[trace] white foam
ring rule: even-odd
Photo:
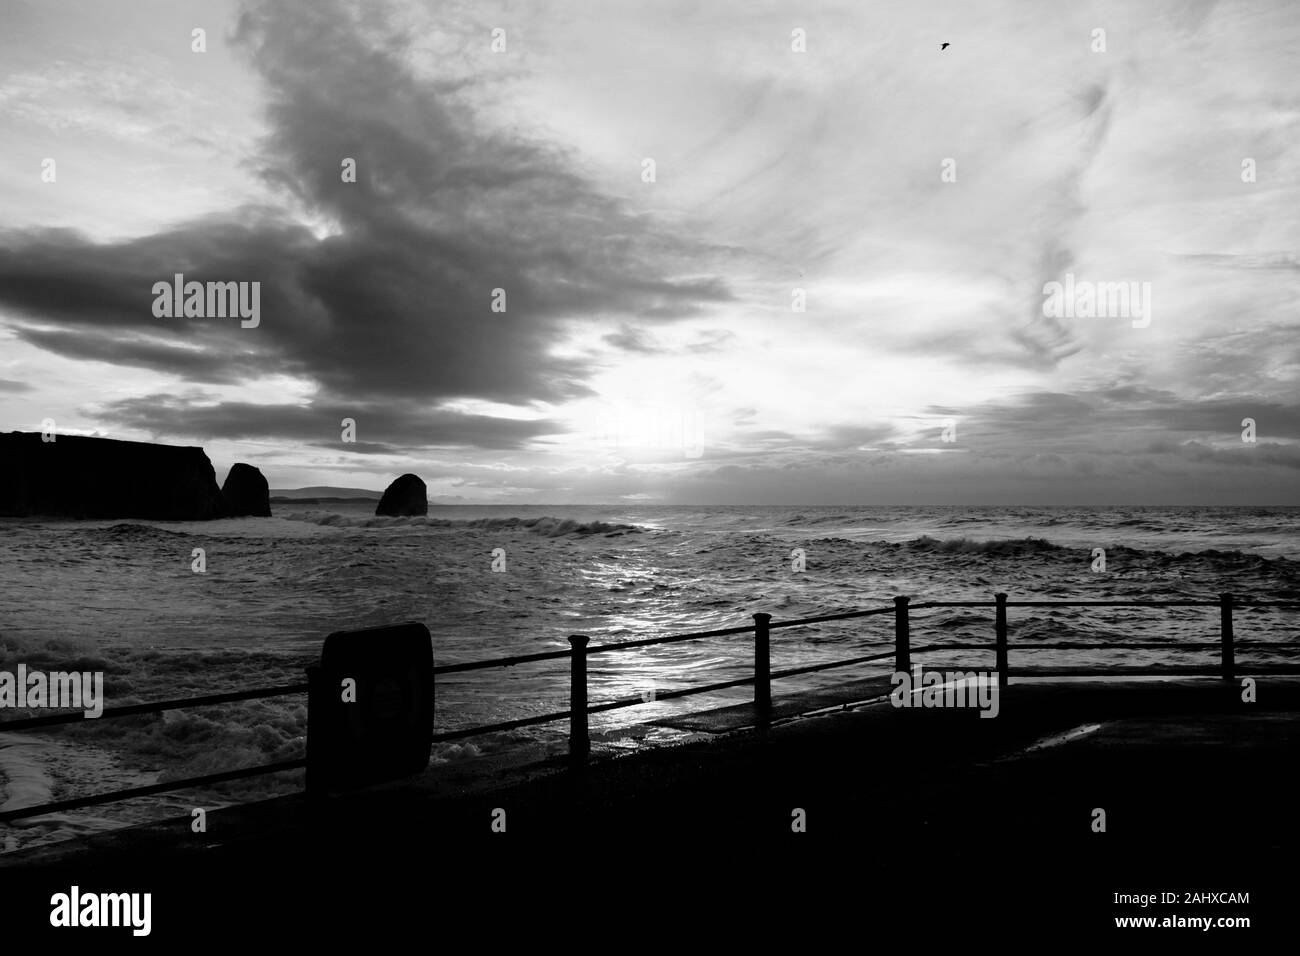
[[[52,782],[39,755],[45,744],[43,740],[25,735],[10,733],[0,735],[0,795],[6,799],[0,806],[1,811],[47,802],[51,799]]]

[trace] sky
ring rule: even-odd
[[[258,465],[274,489],[320,485],[380,489],[404,471],[422,476],[434,501],[491,503],[838,504],[1300,504],[1300,11],[1293,2],[625,2],[467,3],[0,0],[0,428],[203,445],[221,478],[236,460]],[[258,283],[258,317],[158,314],[154,284],[188,281]]]

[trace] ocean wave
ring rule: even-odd
[[[329,527],[346,528],[416,528],[469,529],[493,531],[525,530],[547,537],[574,535],[641,533],[646,530],[638,525],[599,521],[585,521],[547,516],[524,518],[519,517],[460,519],[431,518],[426,516],[353,516],[323,512],[307,512],[284,515],[284,519],[307,522]]]
[[[1130,518],[1113,522],[1108,526],[1103,527],[1130,529],[1134,529],[1156,534],[1179,530],[1169,522],[1161,522],[1156,520],[1144,518]]]
[[[18,635],[5,632],[0,634],[0,670],[11,670],[23,662],[30,670],[103,671],[108,674],[118,673],[124,669],[120,663],[107,659],[92,638],[65,638],[36,635]]]
[[[1041,538],[1028,537],[1021,539],[968,539],[964,537],[953,539],[936,539],[926,534],[905,543],[914,550],[947,553],[984,553],[1002,555],[1035,553],[1064,550],[1062,546]]]
[[[856,525],[860,524],[869,517],[874,522],[887,522],[892,520],[889,516],[873,514],[869,516],[858,513],[839,512],[820,514],[811,514],[797,513],[779,522],[784,526],[791,527],[824,525],[829,524],[843,524]]]
[[[276,506],[276,518],[164,525],[126,520],[5,525],[0,669],[103,670],[106,707],[301,682],[303,667],[318,660],[320,637],[336,629],[414,619],[429,622],[439,663],[562,648],[564,634],[584,630],[600,641],[746,624],[759,609],[787,619],[889,605],[892,594],[911,594],[914,600],[978,600],[1005,589],[1017,600],[1211,600],[1222,591],[1261,601],[1300,598],[1300,567],[1291,512],[1132,512],[1024,509],[774,509],[562,506],[432,510],[429,517],[374,517],[374,506],[299,503]],[[302,756],[307,725],[306,700],[295,695],[68,724],[35,734],[49,752],[1,741],[0,800],[36,802]],[[1161,611],[1017,608],[1010,617],[1015,641],[1048,644],[1118,640],[1211,640],[1217,615],[1214,607]],[[537,669],[537,677],[485,668],[439,687],[439,728],[457,729],[532,715],[536,701],[568,693],[564,670]],[[629,657],[624,669],[593,670],[594,697],[618,697],[643,670],[668,687],[680,676],[723,681],[744,673],[744,641],[678,644]],[[185,812],[181,800],[209,806],[302,788],[291,774],[231,781],[198,791],[108,805],[92,815],[120,824]],[[815,663],[837,642],[890,639],[890,620],[881,616],[781,631],[790,664]],[[992,610],[935,608],[916,614],[916,637],[993,643]],[[1025,663],[1045,665],[1201,661],[1203,652],[1051,650],[1025,651]],[[563,732],[539,727],[513,740],[495,733],[433,748],[433,763],[469,760],[529,741],[563,749]],[[1294,638],[1296,616],[1263,609],[1237,613],[1260,664],[1295,658],[1263,643]],[[486,556],[498,533],[512,553],[511,574],[488,577]],[[230,543],[210,550],[208,577],[189,572],[190,546],[216,540]],[[796,544],[807,551],[809,573],[793,573],[789,553]],[[1106,550],[1106,573],[1092,573],[1094,547]],[[952,663],[966,669],[979,652],[952,651]],[[7,829],[23,845],[40,826]],[[68,817],[84,828],[93,817],[80,810]],[[1140,519],[1156,522],[1159,534],[1128,523]]]
[[[1154,570],[1203,568],[1208,571],[1227,572],[1245,571],[1280,575],[1288,579],[1294,576],[1300,563],[1284,556],[1267,556],[1242,550],[1209,548],[1197,551],[1173,550],[1108,543],[1100,538],[1095,547],[1104,547],[1113,572],[1122,568]],[[877,546],[887,549],[906,549],[924,554],[947,555],[989,555],[997,557],[1023,557],[1057,555],[1068,557],[1073,552],[1091,553],[1093,545],[1059,544],[1040,537],[977,539],[973,538],[935,538],[928,534],[900,543],[876,542]]]
[[[128,542],[192,536],[187,532],[164,529],[152,525],[122,522],[108,526],[99,528],[77,529],[78,534],[93,541],[98,540],[116,542]]]

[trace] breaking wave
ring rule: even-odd
[[[328,527],[349,528],[410,528],[471,529],[491,531],[524,530],[546,537],[601,534],[612,535],[644,532],[646,529],[636,525],[598,521],[584,521],[546,516],[525,518],[513,517],[463,519],[459,520],[416,516],[391,517],[387,516],[354,516],[320,512],[286,514],[285,519],[308,522]]]
[[[914,550],[947,553],[981,553],[1003,555],[1023,554],[1062,550],[1062,546],[1041,538],[1028,537],[1021,539],[996,539],[974,540],[963,537],[955,539],[937,539],[927,535],[923,535],[906,543]]]

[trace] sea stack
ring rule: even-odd
[[[164,520],[204,520],[223,517],[225,508],[212,464],[201,447],[168,445],[90,437],[22,432],[0,433],[0,516],[46,515],[79,518],[130,518]]]
[[[231,517],[250,516],[271,517],[268,482],[257,467],[244,463],[236,463],[231,468],[221,489],[221,493],[225,503],[226,514]]]
[[[407,473],[394,480],[383,493],[375,512],[376,516],[420,516],[427,515],[428,508],[426,484],[417,475]]]

